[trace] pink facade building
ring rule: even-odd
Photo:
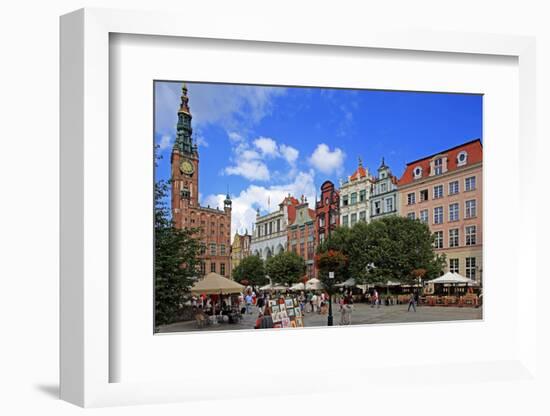
[[[400,215],[419,220],[427,224],[434,235],[436,252],[446,255],[447,270],[457,272],[466,277],[480,281],[482,277],[482,248],[483,238],[482,215],[482,143],[477,139],[424,158],[408,163],[404,173],[398,183]]]

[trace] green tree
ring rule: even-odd
[[[424,278],[437,277],[445,265],[445,257],[436,255],[433,246],[433,237],[427,225],[419,221],[397,216],[390,216],[367,223],[362,222],[356,223],[352,228],[342,227],[335,230],[327,241],[319,246],[318,253],[324,253],[332,249],[340,252],[348,258],[347,266],[342,269],[342,278],[354,277],[358,282],[369,283],[381,282],[391,279],[406,283],[413,283],[417,277],[414,271],[425,270]]]
[[[329,249],[327,251],[320,253],[315,256],[315,261],[318,272],[318,276],[329,294],[333,294],[335,290],[335,285],[345,281],[348,275],[348,258],[341,251]],[[334,272],[334,277],[330,279],[330,272]]]
[[[306,268],[304,259],[294,252],[283,252],[267,259],[265,266],[265,270],[267,274],[271,279],[273,283],[280,284],[291,284],[299,282],[299,280],[305,273]]]
[[[259,256],[255,255],[251,255],[241,260],[241,261],[233,271],[232,273],[234,280],[240,282],[244,280],[248,280],[248,284],[255,286],[262,286],[268,282],[265,271],[265,267],[264,262]]]
[[[178,229],[173,226],[167,202],[167,198],[169,194],[169,181],[160,181],[155,184],[154,192],[155,202],[154,230],[155,234],[155,257],[154,261],[155,283],[155,326],[173,322],[188,290],[193,283],[193,279],[197,277],[199,270],[199,261],[198,257],[201,243],[192,236],[197,232],[197,229]]]

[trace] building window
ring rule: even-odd
[[[387,191],[387,184],[385,183],[381,183],[380,186],[381,193],[383,193]]]
[[[421,178],[422,174],[422,169],[420,166],[416,166],[413,171],[413,175],[414,179],[418,179]]]
[[[428,217],[428,209],[425,209],[420,211],[420,221],[427,224],[429,220]]]
[[[449,232],[449,247],[458,247],[459,245],[459,229],[450,229]]]
[[[471,191],[476,189],[476,178],[477,177],[473,176],[465,179],[465,191]]]
[[[443,222],[443,207],[438,207],[434,208],[434,224],[442,224]]]
[[[268,233],[268,225],[266,222],[264,225],[264,235],[266,235],[267,237]]]
[[[304,253],[305,255],[304,251],[305,245],[302,241],[300,244],[300,256],[304,257]]]
[[[348,215],[344,215],[342,218],[342,222],[343,226],[348,226],[349,222],[347,221],[349,220]]]
[[[443,197],[443,185],[436,185],[438,186],[434,186],[433,191],[433,198],[435,199]]]
[[[201,275],[204,275],[206,272],[206,265],[204,261],[201,261],[200,264],[200,271]]]
[[[201,243],[199,249],[200,255],[204,255],[206,252],[206,245],[203,243]]]
[[[222,255],[222,256],[226,254],[225,247],[224,243],[223,245],[222,243],[220,246],[220,255]]]
[[[220,274],[223,276],[225,276],[225,263],[221,263],[220,266]]]
[[[325,225],[325,216],[323,213],[320,217],[319,215],[319,227],[324,227]]]
[[[386,211],[384,212],[392,212],[393,210],[393,198],[389,198],[387,199],[386,200]]]
[[[467,246],[476,244],[476,226],[466,226],[465,229],[465,236],[466,240],[465,243]]]
[[[455,273],[459,273],[459,259],[457,258],[453,258],[449,259],[449,268],[450,272]]]
[[[329,215],[330,219],[330,224],[336,224],[337,216],[338,215],[335,215],[332,211]]]
[[[443,231],[436,231],[434,234],[434,246],[436,249],[440,249],[443,248]]]
[[[210,254],[211,256],[215,256],[216,254],[216,244],[214,243],[210,243]]]
[[[457,158],[458,166],[461,166],[467,163],[467,157],[468,155],[466,151],[462,151],[458,154]]]
[[[420,202],[427,201],[428,199],[428,191],[427,189],[425,190],[421,190],[420,193]]]
[[[352,213],[351,215],[350,224],[352,226],[356,224],[357,220],[357,215],[356,213]]]
[[[454,203],[449,205],[449,221],[458,221],[459,219],[459,205],[458,203]]]
[[[351,194],[351,199],[350,203],[353,205],[357,203],[357,193],[355,192]]]
[[[280,228],[281,222],[279,218],[277,221],[277,232],[280,232],[281,228],[281,226]]]
[[[410,193],[408,194],[407,195],[407,201],[408,205],[416,204],[415,203],[415,193]]]
[[[407,218],[411,220],[415,220],[415,213],[413,212],[411,212],[407,214]]]
[[[314,243],[313,241],[309,241],[307,244],[308,258],[313,258],[314,254]]]
[[[449,195],[453,195],[458,193],[459,191],[459,181],[453,181],[449,183]]]
[[[466,257],[466,277],[472,280],[476,280],[476,258],[474,257]]]
[[[269,224],[269,234],[272,234],[273,232],[273,224],[271,221]]]
[[[293,244],[292,247],[292,252],[297,254],[297,244]]]
[[[359,193],[359,198],[360,202],[364,202],[366,199],[366,190],[361,190]]]
[[[342,206],[348,206],[348,195],[344,195],[342,199]]]
[[[320,243],[323,243],[325,239],[324,233],[320,233],[319,235],[319,239]]]
[[[361,211],[359,214],[359,220],[363,222],[366,222],[366,211]]]
[[[435,160],[434,165],[435,171],[435,175],[440,175],[442,174],[443,162],[442,158],[440,158]]]
[[[211,268],[210,266],[210,271],[214,273],[216,272],[216,264],[215,262],[211,262],[210,264]]]
[[[466,208],[465,213],[465,218],[471,218],[476,217],[476,200],[467,200],[465,204]]]
[[[375,205],[374,213],[375,215],[379,215],[381,212],[380,205],[380,201],[376,201],[374,205]]]

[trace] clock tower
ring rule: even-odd
[[[196,230],[195,236],[201,243],[200,264],[200,270],[198,275],[202,276],[210,272],[214,272],[227,277],[231,275],[230,249],[232,200],[228,194],[223,202],[223,210],[219,207],[199,206],[199,157],[197,144],[193,142],[191,121],[192,117],[189,107],[188,89],[184,82],[181,92],[181,101],[177,115],[176,139],[171,154],[171,163],[172,217],[175,227],[182,229],[191,228]]]
[[[172,177],[172,207],[176,224],[181,227],[185,226],[183,217],[189,217],[189,209],[199,207],[198,194],[199,160],[197,145],[193,143],[191,122],[192,116],[189,107],[186,84],[184,83],[182,87],[182,91],[180,107],[178,111],[178,118],[176,136],[176,140],[173,148],[171,157]]]

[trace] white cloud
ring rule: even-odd
[[[167,134],[166,134],[162,136],[161,139],[158,144],[159,146],[159,150],[161,150],[161,151],[172,147],[173,142],[173,138],[171,135]]]
[[[345,154],[341,149],[335,147],[332,152],[327,144],[321,142],[317,147],[309,159],[309,163],[317,170],[326,174],[338,173],[342,171]]]
[[[279,155],[278,147],[276,142],[272,138],[260,137],[253,142],[254,146],[260,150],[263,156],[268,156],[275,157]]]
[[[244,137],[240,134],[236,132],[230,132],[229,131],[228,136],[232,142],[240,142],[244,140]]]
[[[299,155],[299,151],[293,147],[282,144],[279,148],[281,154],[286,160],[289,164],[293,165],[296,161]]]
[[[195,140],[196,144],[200,147],[207,147],[210,145],[202,135],[197,134],[196,136],[195,134]]]
[[[256,160],[241,160],[234,166],[230,166],[225,168],[224,172],[229,175],[236,175],[241,176],[249,180],[254,181],[265,181],[270,179],[270,173],[267,167],[263,162]]]
[[[314,171],[307,172],[299,172],[293,181],[283,185],[274,185],[267,187],[256,185],[251,185],[242,191],[232,199],[232,236],[238,230],[241,232],[248,228],[249,233],[252,232],[252,226],[255,222],[256,216],[256,210],[258,207],[263,215],[267,212],[272,212],[278,209],[278,204],[290,193],[293,197],[300,198],[302,194],[307,198],[311,208],[313,209],[315,198]],[[206,196],[203,204],[210,204],[211,207],[223,207],[224,194]]]
[[[291,168],[283,178],[294,178],[297,173],[296,162],[299,154],[298,150],[290,146],[282,144],[280,146],[274,139],[265,137],[259,137],[250,143],[237,133],[229,134],[230,140],[234,141],[236,145],[233,149],[233,164],[224,169],[225,173],[231,175],[238,175],[252,181],[262,181],[269,180],[273,176],[268,167],[266,161],[281,158],[285,160]]]

